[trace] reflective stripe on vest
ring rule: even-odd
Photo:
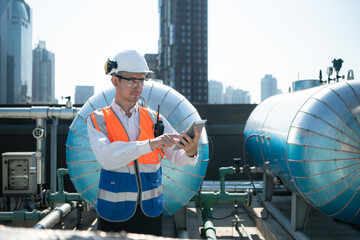
[[[139,164],[137,163],[140,183],[137,182],[136,172],[135,168],[136,164],[130,163],[126,166],[111,170],[106,170],[102,169],[100,179],[98,195],[97,210],[100,216],[110,221],[125,221],[131,218],[136,210],[138,194],[138,187],[140,184],[141,192],[141,206],[144,214],[153,217],[160,215],[162,213],[163,195],[163,190],[161,180],[162,170],[160,166],[160,161],[163,156],[161,149],[157,149],[152,152],[141,156],[137,160]],[[94,111],[91,115],[91,120],[95,128],[107,136],[111,142],[118,141],[128,142],[129,138],[127,133],[121,122],[110,106],[103,109]],[[140,131],[138,141],[148,140],[154,138],[153,125],[156,120],[156,115],[139,106],[139,119]]]

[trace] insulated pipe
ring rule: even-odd
[[[263,167],[267,175],[279,178],[286,187],[296,193],[310,205],[327,215],[345,222],[360,224],[360,142],[360,80],[344,81],[271,97],[259,104],[253,111],[247,120],[244,132],[244,139],[248,139],[246,146],[247,151],[254,165]]]
[[[74,208],[75,204],[69,203],[65,203],[59,207],[55,208],[51,213],[44,218],[33,227],[33,229],[46,229],[50,228],[60,221],[61,219],[71,212]]]
[[[79,108],[52,107],[35,107],[33,106],[29,108],[0,108],[0,118],[7,118],[30,119],[36,119],[40,118],[45,119],[51,119],[55,118],[62,119],[75,119],[77,112],[81,109]]]
[[[92,208],[96,209],[97,205],[97,194],[100,176],[101,167],[93,153],[90,144],[87,131],[86,119],[89,115],[93,111],[110,105],[115,96],[115,88],[112,87],[88,99],[79,112],[70,127],[66,144],[66,160],[69,171],[70,178],[77,191],[81,196]],[[161,161],[162,171],[162,179],[164,203],[163,208],[164,217],[172,215],[178,210],[187,204],[197,191],[205,175],[209,159],[208,142],[206,129],[203,129],[199,142],[198,149],[199,156],[196,166],[187,166],[179,168],[173,165],[165,158]],[[160,105],[160,114],[166,118],[176,131],[180,133],[185,130],[193,121],[202,120],[195,107],[183,96],[168,86],[152,81],[146,81],[143,90],[142,94],[138,102],[140,106],[157,111]]]

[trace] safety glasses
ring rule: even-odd
[[[127,82],[124,83],[129,87],[134,88],[136,88],[138,86],[142,88],[144,85],[144,81],[145,81],[149,80],[146,78],[142,79],[134,78],[126,78],[122,76],[118,75],[114,75],[120,79],[123,79],[127,81]]]

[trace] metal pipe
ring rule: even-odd
[[[73,119],[75,118],[77,113],[82,108],[78,108],[72,107],[74,108],[56,107],[35,107],[33,106],[29,108],[0,108],[0,118],[11,118],[32,119],[36,119],[40,118],[45,119],[51,119],[55,118],[62,119]]]
[[[240,237],[242,237],[241,231],[240,230],[238,226],[239,223],[241,227],[245,233],[249,240],[253,240],[251,236],[251,234],[249,234],[249,233],[246,229],[239,217],[238,215],[233,216],[235,217],[235,221],[236,221],[234,225],[235,225],[235,228],[237,232],[238,232]]]
[[[28,212],[28,209],[22,209],[22,210],[11,212],[0,212],[0,220],[20,221],[39,221],[42,217],[42,212],[38,211]],[[39,203],[37,202],[30,205],[29,204],[29,209],[33,210],[37,208],[39,205]]]
[[[58,192],[59,194],[63,194],[64,192],[64,176],[69,174],[68,169],[63,168],[59,168],[57,171],[58,181]]]
[[[71,212],[74,208],[74,204],[72,203],[66,203],[56,208],[49,214],[34,226],[33,229],[46,229],[50,228],[60,221],[61,219]]]
[[[216,240],[217,239],[216,234],[216,230],[213,223],[211,219],[212,215],[212,213],[211,208],[205,207],[204,207],[202,215],[203,220],[204,224],[204,227],[203,232],[205,233],[206,239]]]
[[[200,200],[202,204],[203,205],[207,205],[211,206],[214,203],[226,203],[234,201],[240,201],[238,202],[248,203],[250,199],[250,195],[246,192],[240,193],[229,193],[221,194],[217,192],[201,192],[200,196]],[[191,200],[194,201],[198,201],[199,197],[199,193],[195,194]]]
[[[268,210],[271,214],[284,228],[295,240],[310,240],[310,238],[301,231],[293,231],[291,227],[291,223],[287,217],[275,206],[274,206],[272,202],[266,201],[264,202]]]
[[[69,174],[68,169],[63,168],[59,168],[57,171],[58,181],[58,192],[54,193],[48,193],[46,197],[46,201],[48,202],[63,203],[75,201],[83,201],[82,197],[77,193],[68,193],[64,191],[64,176]]]
[[[234,171],[235,171],[234,167],[222,167],[220,168],[219,169],[220,185],[220,194],[224,194],[225,192],[225,175],[230,174],[228,175],[233,175]]]
[[[37,164],[37,184],[41,186],[44,182],[45,184],[45,162],[43,159],[45,155],[46,147],[46,133],[45,133],[41,136],[37,138],[36,139],[36,153],[35,153]],[[44,119],[39,118],[37,119],[36,120],[36,128],[45,130],[46,126],[46,120]]]
[[[43,213],[39,211],[28,212],[22,211],[17,211],[13,212],[0,212],[0,220],[20,221],[39,221],[42,217]]]
[[[220,191],[221,194],[225,193],[225,176],[228,175],[234,175],[232,174],[236,173],[236,168],[232,166],[230,167],[223,167],[219,168],[220,189]],[[254,167],[249,167],[248,170],[252,173],[262,173],[263,171],[264,170],[260,167],[258,167],[252,166]],[[244,167],[239,167],[239,172],[237,173],[244,173],[245,169]]]
[[[50,188],[51,192],[55,192],[57,191],[56,180],[57,159],[57,134],[58,120],[57,118],[53,118],[52,120],[51,131],[51,143],[50,160],[51,164],[50,165]]]

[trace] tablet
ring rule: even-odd
[[[205,120],[201,120],[193,121],[190,126],[189,126],[185,132],[189,137],[193,138],[195,135],[194,127],[196,126],[198,131],[200,131],[205,125],[207,121],[206,118]],[[173,145],[172,150],[178,150],[183,149],[176,145]],[[182,144],[181,141],[180,144]]]

